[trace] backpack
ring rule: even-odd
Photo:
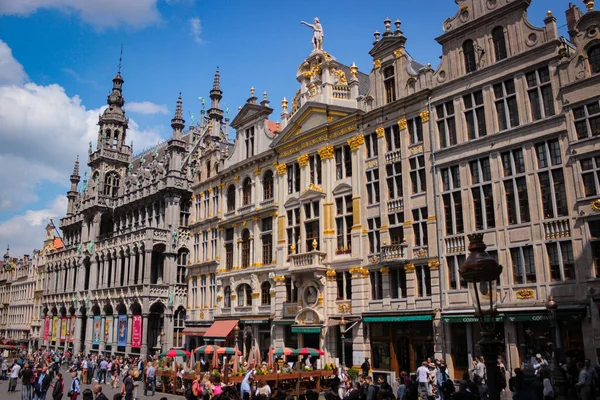
[[[185,391],[184,395],[186,400],[195,400],[199,398],[194,394],[194,389],[193,391],[194,385],[197,385],[197,381],[195,381],[190,385],[188,385]]]

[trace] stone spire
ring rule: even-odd
[[[70,177],[71,186],[69,192],[67,192],[68,205],[67,208],[67,215],[72,215],[74,212],[74,208],[75,200],[78,194],[78,185],[80,180],[79,171],[79,156],[77,156],[72,174]]]
[[[121,75],[120,70],[112,80],[113,84],[112,92],[109,94],[107,102],[109,106],[116,106],[120,108],[126,103],[122,95],[122,88],[124,81]]]
[[[220,88],[220,73],[218,67],[215,73],[213,88],[210,92],[211,103],[211,107],[208,111],[208,116],[211,120],[215,120],[220,121],[223,119],[223,112],[220,108],[220,102],[223,93]]]
[[[182,117],[182,98],[180,92],[179,95],[176,108],[175,115],[171,122],[171,125],[173,129],[173,138],[180,138],[185,125],[185,121]]]

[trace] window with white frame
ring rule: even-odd
[[[583,139],[600,135],[600,101],[595,101],[585,105],[573,108],[573,116],[578,140],[579,139]]]
[[[305,245],[305,251],[313,251],[313,242],[317,244],[317,249],[320,249],[320,231],[319,224],[320,208],[319,201],[314,201],[304,204],[304,225],[306,238]]]
[[[533,120],[537,120],[551,116],[555,114],[553,94],[552,89],[549,68],[546,66],[526,73],[527,88],[531,112]]]
[[[198,279],[195,275],[191,280],[192,280],[192,304],[195,308],[195,306],[199,305],[198,300]]]
[[[513,269],[513,283],[518,284],[535,283],[536,281],[535,261],[533,247],[531,246],[524,246],[522,247],[511,248],[510,251]]]
[[[299,243],[298,243],[300,232],[300,207],[295,207],[297,208],[288,209],[286,213],[287,213],[287,238],[288,248],[293,244],[298,247]]]
[[[241,234],[241,267],[245,269],[250,267],[251,261],[251,248],[250,233],[248,229],[244,229]]]
[[[352,194],[335,198],[336,210],[336,229],[337,241],[336,254],[347,254],[351,252],[351,245],[352,241],[351,234],[353,222],[353,213]]]
[[[212,214],[213,216],[217,216],[219,212],[218,202],[219,196],[219,191],[218,187],[214,187],[212,191],[213,212]]]
[[[196,262],[200,262],[201,258],[200,249],[200,233],[196,233],[195,235],[194,233],[194,246],[193,244],[194,250],[194,254]]]
[[[379,216],[374,218],[367,219],[368,229],[369,254],[380,253],[380,225],[381,225]]]
[[[377,168],[366,171],[367,202],[369,205],[376,204],[380,203],[379,176],[379,169]]]
[[[430,270],[428,265],[417,265],[415,268],[416,277],[417,281],[417,297],[431,297],[431,279]]]
[[[352,274],[348,271],[336,271],[337,293],[337,300],[352,300]]]
[[[592,257],[594,265],[595,276],[600,278],[600,220],[589,220],[587,223],[589,231],[590,245],[592,253]]]
[[[205,189],[203,196],[203,209],[204,219],[209,218],[210,214],[210,194],[207,189],[206,191]]]
[[[411,145],[419,143],[423,141],[423,126],[421,116],[417,116],[408,120],[407,121],[407,128],[408,130],[410,143]]]
[[[378,145],[376,133],[370,133],[372,134],[365,135],[364,138],[366,151],[367,155],[367,159],[373,158],[378,156]]]
[[[391,163],[386,165],[387,182],[388,192],[389,199],[397,199],[403,197],[402,176],[402,165],[401,160],[397,162]]]
[[[370,277],[371,291],[371,300],[379,300],[383,299],[383,284],[382,273],[378,270],[371,270],[369,273]]]
[[[514,81],[512,78],[493,85],[493,89],[495,98],[495,105],[499,130],[501,131],[518,126],[519,122],[518,106]]]
[[[196,195],[195,194],[194,202],[195,214],[197,220],[201,219],[201,200],[200,196]]]
[[[217,229],[212,229],[211,232],[211,259],[216,260],[218,255],[217,251],[218,231]]]
[[[407,285],[406,272],[404,267],[396,267],[394,268],[390,268],[389,276],[390,282],[390,297],[393,299],[399,299],[407,297]]]
[[[252,182],[250,178],[246,177],[243,182],[242,187],[242,205],[245,206],[250,204],[252,200]]]
[[[288,194],[296,193],[300,191],[300,167],[297,162],[287,165],[287,174]]]
[[[309,157],[309,175],[310,183],[318,185],[322,185],[322,169],[321,158],[319,154],[314,154]]]
[[[491,171],[489,157],[479,159],[469,162],[471,178],[471,190],[473,201],[473,208],[475,219],[475,230],[481,230],[495,227],[495,217],[493,195],[491,180]]]
[[[592,197],[597,196],[600,192],[600,156],[593,156],[595,157],[585,158],[580,160],[580,164],[582,173],[582,181],[583,179],[585,197]]]
[[[456,126],[454,105],[452,100],[436,105],[437,124],[440,148],[445,148],[457,144]]]
[[[467,284],[460,275],[460,269],[462,265],[465,261],[465,257],[462,253],[458,255],[452,255],[446,256],[447,269],[448,273],[448,281],[449,289],[467,289]]]
[[[427,246],[428,242],[427,231],[427,207],[412,209],[413,219],[413,223],[412,223],[414,239],[414,244],[416,247]]]
[[[386,128],[385,127],[386,151],[389,152],[401,149],[400,132],[399,125],[395,124]]]
[[[254,136],[255,134],[254,127],[250,127],[249,129],[246,129],[245,134],[245,141],[246,157],[248,158],[253,156],[254,154]]]
[[[190,214],[191,202],[183,199],[180,205],[180,226],[187,226],[189,223],[190,218]],[[134,219],[137,225],[138,218],[134,218]]]
[[[208,305],[207,302],[207,279],[206,275],[202,274],[200,278],[200,304],[201,308],[203,308]]]
[[[242,285],[238,286],[237,293],[238,307],[247,307],[252,306],[252,290],[249,284],[240,284]]]
[[[262,253],[262,264],[267,265],[271,264],[273,260],[273,217],[268,217],[261,220],[261,231]]]
[[[425,160],[423,155],[419,155],[421,156],[416,156],[409,159],[410,169],[411,182],[412,186],[412,193],[415,194],[425,192],[426,190]]]
[[[446,235],[452,235],[465,232],[464,231],[462,200],[460,186],[460,169],[458,165],[441,169],[442,185],[442,196],[445,218]]]
[[[182,348],[184,345],[184,337],[182,333],[185,327],[186,311],[183,307],[179,307],[174,313],[173,324],[174,333],[173,342],[173,348]]]
[[[204,231],[203,233],[202,231],[202,256],[201,260],[203,261],[207,261],[208,257],[208,249],[209,235],[208,231]]]
[[[568,215],[568,210],[565,183],[562,165],[562,158],[559,140],[557,139],[535,144],[538,166],[538,178],[540,187],[542,208],[544,218],[554,218]]]
[[[572,241],[559,241],[561,242],[546,243],[546,248],[548,256],[550,274],[552,281],[558,281],[575,280],[576,278],[575,267],[573,254]]]
[[[396,100],[395,79],[394,66],[389,66],[384,69],[383,72],[384,84],[386,104],[388,104]]]
[[[491,33],[492,33],[492,40],[494,49],[495,59],[496,61],[500,61],[507,58],[507,52],[506,41],[504,32],[504,28],[502,26],[498,26],[493,29]]]
[[[478,90],[463,96],[464,112],[468,138],[471,139],[475,139],[481,137],[486,136],[487,132],[485,116],[484,102],[482,90]]]
[[[291,277],[286,277],[285,279],[286,293],[286,303],[297,303],[298,299],[298,290],[294,282],[293,282]]]
[[[189,251],[184,248],[179,250],[178,254],[177,273],[177,283],[184,284],[186,275],[189,258]]]
[[[352,166],[351,151],[349,145],[344,145],[339,147],[335,148],[336,177],[337,180],[343,179],[352,176]]]
[[[224,308],[230,308],[231,306],[231,290],[230,286],[226,286],[224,289],[224,296],[223,294],[224,300]]]
[[[216,277],[215,273],[210,273],[209,276],[209,280],[210,300],[209,307],[214,307],[212,306],[216,304]]]
[[[268,170],[264,173],[262,182],[263,188],[263,200],[269,200],[274,198],[274,180],[273,171],[269,170]]]
[[[529,222],[530,218],[528,196],[527,186],[525,172],[525,164],[522,149],[516,149],[501,154],[504,176],[504,185],[508,222],[510,225]]]
[[[235,200],[236,194],[236,190],[234,185],[230,185],[227,190],[227,212],[231,212],[235,211],[235,206],[236,202]]]
[[[226,256],[225,259],[225,267],[227,271],[231,271],[233,269],[234,239],[234,228],[229,228],[225,230],[224,244]]]

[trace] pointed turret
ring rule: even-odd
[[[213,88],[210,92],[211,103],[211,107],[208,111],[208,117],[212,120],[221,121],[223,118],[223,112],[220,108],[220,102],[223,93],[220,88],[220,73],[218,67],[215,73]]]
[[[173,131],[173,138],[177,138],[177,139],[181,138],[182,132],[185,126],[185,121],[182,117],[182,98],[180,92],[178,97],[176,109],[174,118],[172,119],[171,124]]]
[[[67,215],[72,215],[74,212],[74,206],[76,199],[78,195],[78,183],[80,182],[79,169],[79,157],[78,155],[75,162],[73,171],[70,177],[71,186],[69,192],[67,192],[68,205],[67,206]]]

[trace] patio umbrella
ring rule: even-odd
[[[255,347],[256,357],[256,363],[257,365],[261,365],[262,363],[260,349],[257,347]]]
[[[284,347],[282,348],[280,348],[274,349],[273,355],[278,356],[287,356],[292,355],[295,350],[296,349]]]
[[[253,349],[250,349],[247,362],[249,367],[252,368],[256,365],[255,355],[254,354]]]
[[[274,350],[272,346],[269,347],[268,356],[268,366],[272,368],[274,367]]]
[[[296,356],[301,355],[315,356],[316,357],[324,355],[324,352],[318,349],[305,347],[305,348],[298,349],[294,351],[293,351],[292,355]]]
[[[172,349],[159,355],[162,357],[172,357],[170,358],[178,357],[189,356],[192,354],[189,352],[184,350],[178,349]]]
[[[205,345],[195,349],[194,352],[200,354],[212,354],[214,351],[219,349],[221,347],[214,345]]]
[[[213,352],[212,364],[212,368],[218,370],[219,368],[218,356],[216,352]]]
[[[238,353],[241,354],[241,353],[238,349],[237,343],[234,350],[236,351],[236,355],[234,355],[234,362],[232,371],[235,376],[238,373],[239,369],[239,358]]]
[[[230,347],[222,347],[216,350],[216,354],[238,355],[242,355],[240,351]]]

